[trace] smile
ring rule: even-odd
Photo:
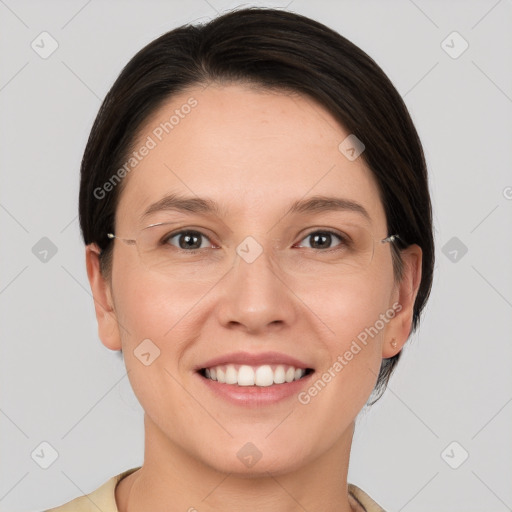
[[[257,366],[229,364],[210,367],[199,370],[200,374],[207,379],[223,384],[235,386],[247,386],[266,387],[294,382],[299,380],[313,372],[311,368],[299,368],[289,365],[275,365],[265,364]]]

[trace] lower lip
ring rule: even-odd
[[[313,372],[296,381],[268,386],[263,387],[257,386],[241,386],[222,383],[204,377],[196,371],[196,373],[199,379],[212,391],[229,402],[238,405],[250,407],[255,407],[274,404],[296,395],[305,387],[309,385]]]

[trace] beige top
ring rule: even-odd
[[[119,512],[116,504],[115,495],[115,489],[119,481],[140,468],[140,466],[125,471],[111,478],[92,493],[78,497],[63,505],[48,510],[45,512],[98,512],[99,509],[103,512]],[[358,511],[365,512],[385,512],[385,510],[372,500],[366,493],[356,486],[352,484],[348,484],[349,497],[351,506],[355,508],[359,505]]]

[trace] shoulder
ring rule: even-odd
[[[115,489],[118,482],[126,476],[139,469],[141,467],[136,467],[125,471],[111,478],[94,491],[88,494],[76,498],[60,506],[46,510],[45,512],[98,512],[99,509],[103,512],[118,512],[115,497]]]
[[[361,489],[355,485],[348,483],[348,489],[349,495],[352,499],[351,505],[360,507],[361,512],[387,512],[379,505],[367,494]]]

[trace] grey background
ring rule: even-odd
[[[453,1],[323,1],[287,0],[252,4],[287,8],[326,23],[366,51],[384,69],[406,101],[423,143],[429,167],[434,213],[437,263],[433,291],[419,331],[409,341],[402,360],[382,401],[359,416],[348,477],[389,511],[474,511],[497,512],[512,510],[512,270],[512,153],[512,4],[511,0]],[[1,66],[0,70],[1,152],[0,220],[2,239],[0,283],[1,332],[0,375],[0,511],[27,512],[55,506],[94,489],[116,473],[143,463],[143,413],[131,390],[121,359],[99,342],[77,219],[79,164],[91,125],[103,98],[124,65],[141,47],[166,31],[187,22],[204,21],[240,3],[221,0],[169,1],[28,1],[0,0]],[[45,60],[30,47],[42,31],[48,31],[60,46]],[[469,48],[456,59],[447,54],[441,43],[455,30],[469,43]],[[58,451],[58,460],[44,470],[30,456],[45,441]],[[44,262],[36,254],[46,236],[58,251]],[[454,52],[462,47],[460,41],[447,39]],[[450,467],[461,462],[465,449],[470,456],[457,470]]]

